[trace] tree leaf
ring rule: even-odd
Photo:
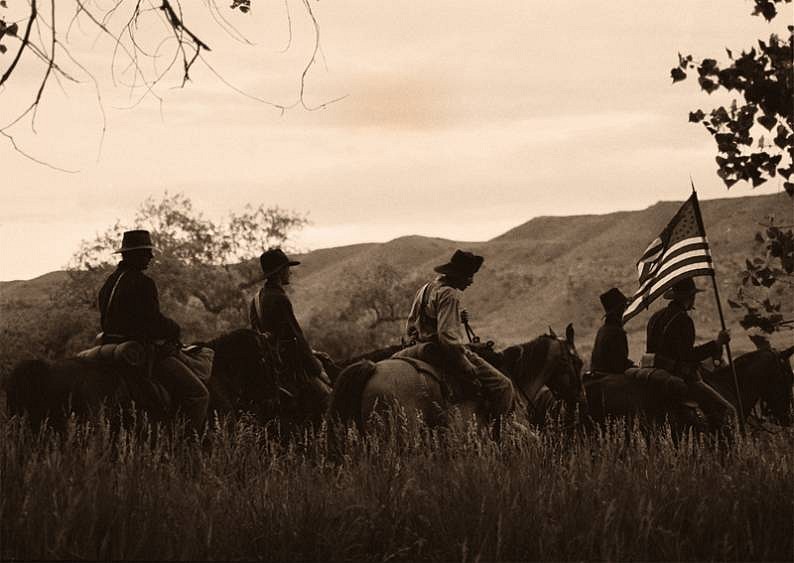
[[[777,124],[777,118],[768,114],[764,114],[764,115],[758,118],[757,120],[762,126],[771,131],[773,127]]]
[[[718,84],[712,80],[708,78],[700,77],[698,81],[701,87],[705,91],[710,94],[719,88]]]
[[[699,71],[702,77],[708,74],[714,73],[717,68],[717,61],[714,59],[710,59],[708,58],[703,60],[700,66]]]

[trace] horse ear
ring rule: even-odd
[[[557,338],[557,334],[555,332],[552,328],[553,327],[549,326],[549,335],[554,338]]]
[[[571,346],[575,345],[574,344],[575,331],[572,323],[569,323],[566,328],[566,339]]]

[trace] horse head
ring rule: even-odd
[[[580,410],[585,411],[587,404],[581,373],[583,362],[579,356],[574,343],[575,333],[571,323],[566,328],[565,338],[560,338],[550,328],[550,333],[542,335],[530,342],[509,348],[504,351],[504,371],[510,376],[519,392],[533,407],[539,392],[546,386],[556,398],[565,401],[570,407],[579,406]]]
[[[794,374],[789,360],[794,352],[794,346],[780,352],[772,351],[775,357],[776,369],[772,378],[772,383],[762,397],[765,404],[765,410],[781,425],[789,427],[792,423],[792,407],[794,396]]]
[[[268,360],[268,345],[263,337],[250,329],[238,329],[214,339],[206,344],[215,351],[213,371],[210,381],[211,393],[213,385],[221,385],[224,389],[224,394],[229,395],[237,409],[248,410],[263,414],[277,396],[277,384],[271,364]]]
[[[579,355],[575,345],[575,332],[572,322],[566,326],[565,339],[560,338],[556,339],[560,346],[561,355],[560,362],[562,365],[562,369],[558,370],[558,374],[560,393],[568,402],[577,404],[582,409],[586,407],[587,403],[582,377],[583,362]],[[550,388],[554,390],[550,381]]]

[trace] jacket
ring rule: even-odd
[[[106,338],[110,335],[121,336],[127,339],[149,342],[157,340],[179,340],[181,330],[179,324],[161,313],[157,288],[154,281],[140,270],[130,267],[123,259],[114,271],[106,280],[99,293],[98,302],[101,318],[101,328]]]
[[[464,352],[464,340],[461,327],[460,304],[462,291],[445,284],[440,277],[421,287],[415,297],[406,324],[405,332],[410,339],[414,339],[418,342],[437,342],[445,352]]]
[[[314,355],[295,316],[292,304],[283,287],[277,284],[266,283],[252,300],[249,307],[249,317],[252,328],[256,331],[262,333],[269,333],[274,336],[278,344],[280,353],[286,351],[290,357],[298,366],[302,366],[308,375],[315,377],[319,376],[322,370],[322,366]]]
[[[653,314],[650,319],[647,326],[647,352],[660,355],[675,362],[682,367],[691,367],[711,357],[719,357],[721,350],[717,342],[711,341],[695,347],[695,330],[694,323],[682,305],[675,301],[671,301],[667,307]]]
[[[619,318],[608,316],[603,326],[598,329],[591,357],[591,370],[600,372],[613,373],[623,373],[635,364],[629,358],[629,352],[627,336]]]

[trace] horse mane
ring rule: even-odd
[[[257,334],[253,330],[246,328],[239,328],[227,333],[219,336],[207,342],[197,342],[196,344],[200,346],[204,346],[212,348],[217,353],[224,353],[235,354],[243,352],[250,346],[258,346]]]
[[[528,342],[511,346],[502,351],[504,362],[502,371],[512,379],[514,380],[522,374],[529,373],[535,373],[540,370],[545,362],[549,347],[555,338],[547,334],[541,334],[540,336]]]
[[[369,361],[376,362],[390,358],[395,353],[403,349],[403,344],[395,344],[360,354],[342,362],[337,365],[345,366],[349,366],[362,361]]]
[[[733,359],[734,365],[737,370],[745,369],[745,365],[756,361],[764,356],[768,356],[768,360],[776,363],[778,354],[774,349],[762,348],[741,355]],[[710,377],[733,385],[733,379],[732,372],[729,365],[726,365],[713,371],[709,376]],[[762,377],[770,375],[767,371],[762,370],[754,373],[759,373]]]

